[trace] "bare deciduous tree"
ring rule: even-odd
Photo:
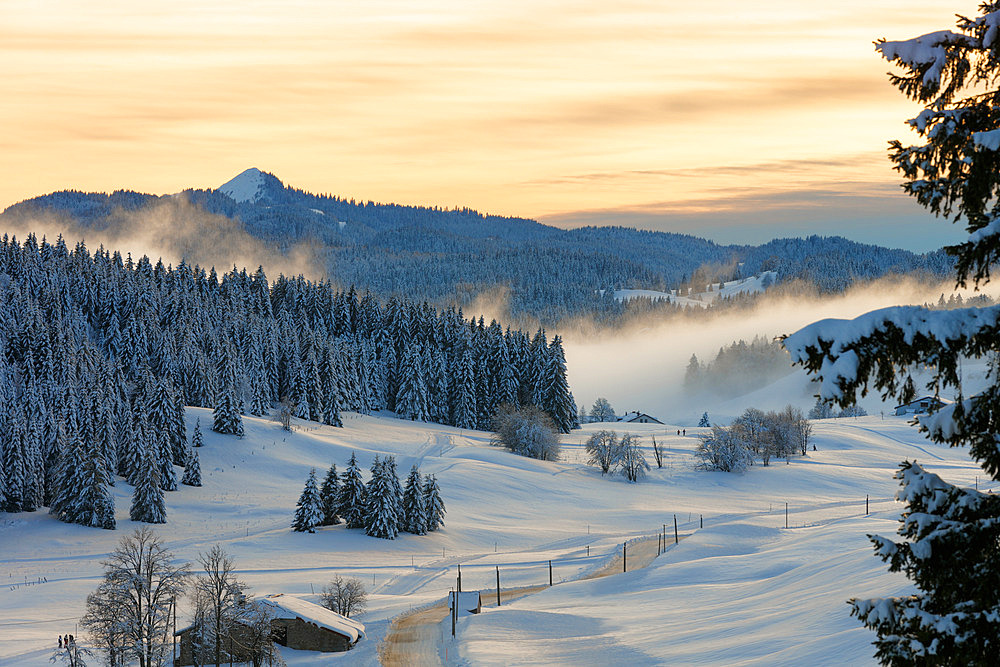
[[[143,526],[128,535],[123,536],[117,548],[103,564],[105,568],[104,580],[95,597],[93,606],[88,605],[88,613],[93,612],[91,627],[115,627],[124,650],[123,662],[137,661],[140,667],[161,667],[167,658],[171,604],[183,592],[190,572],[187,564],[175,565],[173,556],[149,527]]]
[[[367,593],[362,582],[357,579],[345,579],[338,574],[323,590],[321,597],[322,604],[329,609],[348,618],[353,614],[363,613],[367,606]]]
[[[207,553],[199,554],[198,561],[205,573],[195,581],[196,606],[200,608],[196,614],[202,616],[207,627],[202,629],[202,640],[211,646],[215,664],[222,665],[224,638],[231,636],[231,629],[239,614],[238,606],[244,601],[246,585],[236,579],[234,572],[234,560],[218,545],[214,545]]]

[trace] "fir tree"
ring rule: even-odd
[[[321,503],[323,514],[323,521],[321,525],[336,525],[341,523],[341,518],[337,515],[340,486],[340,480],[336,468],[336,464],[332,464],[327,473],[320,490]]]
[[[197,449],[190,448],[188,459],[181,482],[181,484],[196,487],[202,486],[200,463]]]
[[[218,433],[235,435],[242,437],[244,433],[241,411],[236,390],[235,377],[231,377],[223,387],[219,394],[213,413],[214,420],[212,429]]]
[[[432,532],[437,530],[444,525],[445,506],[440,496],[440,490],[435,476],[429,475],[425,477],[423,490],[424,496],[424,502],[427,519],[426,532]]]
[[[163,492],[160,482],[160,466],[154,453],[147,447],[142,458],[136,477],[133,481],[134,488],[130,511],[130,520],[147,523],[166,523],[166,513]]]
[[[698,424],[699,427],[707,427],[711,426],[708,413],[704,412],[699,421]]]
[[[355,455],[353,451],[347,468],[344,472],[340,484],[338,496],[336,514],[344,519],[347,528],[363,528],[365,524],[364,518],[365,514],[365,486],[362,480],[360,468],[357,463]]]
[[[293,531],[315,533],[315,527],[321,525],[323,518],[320,495],[317,486],[316,473],[315,469],[311,469],[306,484],[298,501],[292,525]]]
[[[72,515],[75,523],[87,526],[112,530],[116,527],[114,502],[107,486],[108,471],[101,452],[96,442],[92,441],[91,445],[86,448],[83,475],[84,485],[80,497],[76,499],[75,506]]]
[[[425,422],[428,418],[428,402],[427,389],[422,368],[420,351],[418,345],[414,344],[408,347],[400,372],[399,387],[395,403],[396,411],[401,418]]]
[[[160,469],[160,482],[161,488],[165,491],[171,492],[177,490],[177,477],[173,462],[172,448],[166,433],[152,429],[153,439],[149,450],[158,452],[158,457]]]
[[[200,418],[197,418],[195,428],[192,435],[191,447],[194,449],[199,448],[203,446],[203,436],[200,427]]]
[[[576,416],[577,409],[569,390],[566,378],[566,367],[561,338],[557,335],[553,339],[549,349],[549,355],[545,370],[545,388],[541,405],[542,409],[549,413],[560,433],[569,433],[573,426]]]
[[[394,485],[387,461],[381,461],[376,457],[371,469],[371,477],[366,488],[365,499],[365,532],[370,536],[386,539],[393,539],[397,536],[400,519],[400,505],[396,489],[398,479]]]
[[[415,464],[411,470],[406,482],[403,493],[403,531],[419,535],[427,534],[428,519],[425,502],[424,487],[418,468]]]
[[[946,250],[956,258],[957,285],[979,288],[987,284],[1000,256],[1000,143],[999,91],[996,87],[1000,63],[997,20],[1000,2],[983,2],[980,16],[958,19],[958,31],[940,31],[902,42],[877,42],[876,50],[905,71],[889,80],[908,97],[926,107],[909,125],[925,143],[913,147],[890,141],[890,158],[907,180],[903,188],[933,213],[965,222],[969,237]],[[852,600],[852,613],[877,634],[876,657],[885,665],[984,665],[996,662],[996,639],[1000,632],[1000,560],[1000,497],[957,486],[905,460],[896,475],[902,487],[897,497],[906,503],[898,530],[901,541],[870,535],[877,556],[911,579],[917,590],[897,597]],[[871,388],[906,404],[916,393],[911,369],[929,370],[928,391],[955,390],[958,400],[917,421],[932,442],[965,448],[994,480],[999,480],[1000,387],[996,361],[1000,346],[1000,307],[940,311],[911,305],[870,312],[852,321],[821,321],[784,339],[793,359],[822,380],[820,398],[846,409]],[[988,385],[979,393],[967,398],[962,393],[961,365],[966,358],[989,359]]]

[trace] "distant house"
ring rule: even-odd
[[[908,403],[896,406],[894,415],[921,414],[927,413],[932,410],[936,410],[946,405],[947,402],[937,397],[928,396],[924,396]]]
[[[294,597],[278,594],[258,599],[259,603],[270,608],[272,614],[271,631],[275,643],[292,649],[321,652],[338,652],[350,650],[365,633],[365,626],[361,623],[343,616],[319,605]],[[180,649],[176,666],[204,664],[209,656],[195,655],[195,642],[198,626],[192,625],[175,631],[175,636],[180,637]],[[240,662],[247,662],[252,660],[249,650],[243,648],[250,644],[248,630],[238,623],[223,643],[227,654],[231,651],[233,659]]]
[[[661,421],[647,414],[636,411],[629,412],[618,418],[618,421],[624,423],[641,423],[664,424]]]

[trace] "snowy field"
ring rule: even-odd
[[[915,459],[949,480],[973,486],[979,471],[964,452],[926,443],[901,417],[816,421],[814,453],[737,475],[694,470],[695,428],[678,437],[674,425],[629,425],[629,431],[641,434],[653,469],[648,479],[632,486],[619,477],[605,479],[585,462],[582,442],[600,423],[565,437],[563,461],[550,464],[522,458],[489,446],[487,433],[346,413],[343,430],[306,424],[290,435],[268,420],[245,418],[246,438],[223,436],[207,431],[200,454],[205,486],[166,494],[169,524],[153,527],[178,557],[189,562],[218,542],[235,558],[240,575],[258,595],[282,592],[313,600],[334,574],[358,577],[373,591],[369,611],[361,617],[370,635],[348,654],[323,656],[323,663],[377,664],[376,647],[392,616],[443,597],[453,585],[458,563],[462,565],[464,589],[493,587],[499,564],[504,587],[548,583],[547,560],[552,560],[556,587],[460,621],[458,639],[440,649],[449,664],[837,664],[872,664],[871,634],[848,615],[847,597],[902,592],[908,585],[873,556],[865,533],[893,534],[900,506],[892,500],[896,487],[892,474],[901,459]],[[118,531],[106,531],[59,523],[43,512],[0,516],[0,666],[45,665],[59,633],[71,633],[102,573],[101,561],[133,525],[127,518],[131,487],[120,480],[115,488]],[[321,474],[333,462],[342,470],[353,450],[366,470],[376,454],[395,454],[401,476],[414,464],[438,477],[448,512],[441,532],[386,542],[337,525],[312,534],[293,533],[289,528],[295,503],[312,466]],[[656,533],[677,515],[682,540],[646,569],[593,581],[569,582],[607,561],[627,538]],[[668,449],[663,469],[656,470],[649,444],[651,434]],[[316,654],[286,653],[290,665],[316,664]],[[197,417],[210,424],[210,410],[188,409],[189,430]],[[178,625],[184,625],[189,610],[182,605]],[[865,494],[871,497],[871,513],[865,517]]]

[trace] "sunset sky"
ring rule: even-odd
[[[954,26],[954,13],[974,14],[978,3],[886,0],[719,2],[449,1],[282,1],[65,2],[1,0],[0,10],[0,209],[22,199],[60,189],[174,192],[190,187],[216,187],[253,165],[299,188],[367,200],[473,208],[566,226],[616,224],[690,233],[725,242],[759,242],[779,235],[831,234],[922,251],[962,237],[956,226],[932,218],[901,193],[884,151],[888,138],[907,138],[903,122],[919,110],[887,84],[888,65],[874,53],[873,39],[901,39]]]

